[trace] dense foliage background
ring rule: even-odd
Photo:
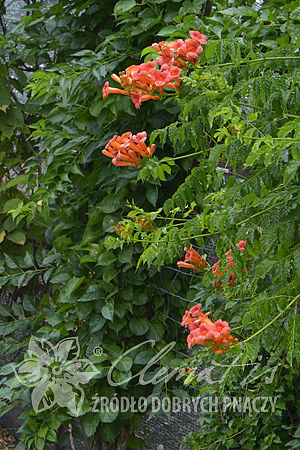
[[[297,448],[299,442],[296,407],[299,354],[296,273],[299,268],[298,202],[299,136],[299,8],[296,2],[264,1],[257,11],[250,1],[216,1],[124,0],[109,2],[89,0],[61,0],[49,8],[40,3],[26,2],[28,14],[9,35],[3,30],[0,43],[0,148],[1,201],[0,230],[0,275],[1,295],[10,297],[6,305],[1,304],[0,344],[5,353],[27,348],[30,334],[54,342],[68,336],[78,336],[83,357],[101,344],[105,353],[89,358],[102,373],[85,387],[85,401],[79,422],[65,409],[56,405],[51,412],[34,412],[30,405],[30,391],[10,376],[11,367],[2,368],[1,396],[12,401],[0,403],[3,415],[17,400],[27,405],[19,448],[42,449],[59,439],[59,445],[72,434],[93,437],[95,447],[141,448],[142,444],[132,435],[140,422],[140,414],[111,412],[91,413],[93,395],[124,396],[178,395],[179,383],[141,386],[134,379],[116,388],[107,385],[106,375],[111,364],[126,350],[152,338],[156,346],[138,349],[113,373],[116,381],[126,380],[137,372],[168,343],[176,339],[178,345],[159,362],[172,370],[184,363],[185,335],[179,324],[185,309],[199,302],[216,319],[227,320],[239,342],[222,357],[201,346],[187,364],[196,369],[204,362],[209,369],[215,360],[213,375],[219,384],[197,379],[197,370],[189,375],[185,385],[194,384],[203,395],[280,396],[274,413],[243,415],[229,411],[202,416],[200,433],[189,439],[191,448]],[[161,101],[146,101],[138,111],[128,97],[111,95],[103,101],[101,89],[112,73],[157,57],[150,47],[153,42],[187,37],[190,29],[208,35],[208,43],[196,67],[185,68],[179,94],[168,95]],[[216,253],[221,257],[231,247],[239,269],[244,264],[235,243],[246,240],[247,272],[235,271],[235,284],[227,285],[225,276],[220,290],[213,287],[214,277],[210,268],[201,272],[178,271],[175,262],[183,257],[183,248],[191,243],[202,255],[212,238],[216,239]],[[153,158],[145,158],[141,168],[116,167],[100,152],[114,134],[145,131],[157,147]],[[150,218],[155,229],[150,234],[132,220],[133,215]],[[117,236],[110,221],[121,221],[135,231]],[[250,372],[256,363],[255,376]]]

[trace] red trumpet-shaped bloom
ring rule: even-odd
[[[154,229],[151,219],[145,218],[145,217],[139,220],[137,216],[133,216],[132,219],[135,222],[139,223],[144,231],[153,231]]]
[[[185,67],[187,60],[191,65],[196,65],[199,59],[199,56],[203,51],[201,44],[207,44],[207,37],[199,32],[195,31],[191,31],[189,32],[191,39],[182,40],[182,39],[168,43],[164,42],[156,43],[152,44],[152,46],[159,54],[157,61],[161,68],[165,69],[170,66],[177,66],[180,68]]]
[[[184,261],[178,261],[177,263],[178,267],[194,268],[195,269],[199,271],[203,268],[207,267],[207,265],[208,265],[206,261],[197,251],[193,249],[192,245],[190,245],[190,249],[188,250],[185,246],[184,251],[186,252],[185,259]]]
[[[102,151],[103,154],[112,158],[112,163],[116,166],[126,166],[139,167],[142,157],[151,156],[154,152],[155,148],[155,144],[153,144],[149,147],[146,146],[145,141],[147,137],[146,132],[141,132],[136,135],[132,135],[131,131],[119,136],[115,135],[108,143]]]
[[[106,82],[102,90],[103,95],[103,99],[104,99],[111,93],[120,93],[125,95],[129,95],[129,93],[127,91],[117,88],[110,87],[108,82]]]
[[[200,303],[196,305],[192,307],[191,307],[189,311],[186,310],[184,315],[182,319],[181,326],[185,326],[186,327],[191,331],[197,328],[201,322],[203,322],[209,324],[211,323],[210,318],[209,320],[207,316],[212,312],[208,312],[205,314],[201,311],[201,307],[202,305]]]
[[[122,233],[125,229],[125,228],[121,222],[118,222],[117,225],[115,225],[114,220],[110,220],[110,222],[112,225],[113,230],[114,230],[120,237]],[[130,231],[130,228],[129,229]]]
[[[203,345],[211,349],[214,353],[219,354],[225,353],[229,349],[230,343],[237,343],[239,339],[233,338],[230,334],[230,328],[227,322],[219,319],[215,322],[213,322],[207,317],[210,312],[204,314],[201,310],[201,304],[199,303],[193,307],[188,311],[186,311],[183,317],[181,325],[186,327],[189,329],[190,333],[187,338],[188,348],[196,344]]]
[[[228,285],[232,285],[234,282],[235,278],[235,274],[232,268],[232,266],[237,266],[237,265],[234,260],[232,255],[232,251],[231,249],[225,253],[226,257],[226,264],[227,264],[220,277],[222,279],[225,273],[229,268],[230,272],[230,275],[228,281]],[[219,260],[213,265],[212,269],[213,275],[218,276],[219,274],[219,268],[221,260]],[[243,252],[245,248],[246,242],[247,241],[241,241],[235,245],[241,250],[239,251]],[[221,283],[219,279],[214,285],[216,287],[221,287]]]
[[[134,227],[131,227],[126,221],[122,222],[122,221],[115,224],[114,220],[110,220],[113,229],[117,234],[123,238],[128,238],[128,239],[132,237],[132,232],[134,231]],[[151,232],[155,230],[154,229],[151,219],[145,217],[141,218],[136,217],[138,216],[133,216],[132,218],[133,222],[135,222],[141,225],[143,231],[147,231]]]

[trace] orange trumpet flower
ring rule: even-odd
[[[190,245],[190,249],[188,250],[185,246],[184,251],[186,252],[185,259],[184,261],[178,261],[177,263],[178,267],[182,267],[193,268],[199,271],[203,268],[207,267],[208,265],[206,261],[198,252],[193,249],[192,245]]]
[[[232,266],[236,266],[237,265],[234,260],[232,255],[232,251],[231,249],[225,253],[226,257],[226,262],[227,264],[220,277],[222,279],[227,269],[231,270],[230,271],[230,275],[227,283],[229,286],[233,284],[235,279],[235,274],[232,268]],[[219,268],[221,260],[218,260],[212,267],[212,269],[213,275],[218,276],[219,274]],[[245,248],[246,242],[247,241],[241,241],[236,244],[236,245],[241,252],[243,252]],[[217,283],[216,281],[213,286],[217,288],[221,288],[221,281],[217,279]]]
[[[133,65],[128,67],[124,72],[120,72],[119,75],[113,74],[111,75],[112,79],[120,84],[122,89],[116,88],[111,88],[107,81],[102,89],[103,97],[105,99],[109,93],[118,93],[130,96],[132,101],[137,109],[141,107],[141,103],[152,99],[159,100],[164,93],[163,88],[168,88],[178,90],[181,79],[179,78],[180,74],[180,69],[177,67],[168,67],[163,70],[156,68],[156,61],[149,61],[140,65]]]
[[[204,345],[217,354],[225,353],[229,349],[230,343],[237,343],[239,339],[233,338],[230,334],[230,328],[227,322],[219,319],[215,322],[213,322],[207,317],[210,312],[204,314],[201,310],[202,305],[199,303],[191,308],[189,311],[186,311],[183,317],[181,325],[186,327],[191,331],[187,338],[188,347],[191,348],[194,344]]]
[[[127,166],[138,167],[140,164],[142,158],[148,156],[152,156],[154,152],[155,148],[155,144],[153,144],[149,147],[146,146],[145,141],[147,137],[146,132],[141,132],[136,135],[132,135],[131,131],[119,136],[115,135],[108,143],[102,151],[103,154],[107,156],[112,158],[112,163],[116,166]]]
[[[168,43],[164,42],[164,41],[157,43],[152,44],[152,47],[159,53],[159,57],[156,60],[163,70],[170,66],[176,66],[180,68],[185,67],[186,65],[185,61],[188,61],[191,65],[196,65],[199,59],[199,56],[203,51],[201,44],[207,44],[207,37],[199,32],[195,31],[191,31],[189,32],[191,39],[182,40],[182,39]]]

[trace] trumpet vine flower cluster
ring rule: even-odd
[[[140,65],[133,65],[128,67],[124,72],[120,72],[119,75],[113,74],[111,75],[112,79],[119,83],[122,89],[110,87],[108,82],[106,82],[102,91],[104,99],[109,93],[119,93],[125,95],[129,95],[136,108],[139,109],[142,103],[151,99],[159,100],[164,93],[163,89],[167,88],[179,90],[180,78],[180,68],[175,66],[168,66],[163,70],[155,68],[157,65],[155,61],[149,61]]]
[[[226,259],[226,266],[222,273],[221,272],[220,278],[223,278],[224,275],[228,269],[230,270],[230,274],[229,276],[228,283],[226,283],[230,286],[234,283],[235,279],[235,274],[233,269],[232,266],[237,266],[237,265],[234,260],[232,255],[232,251],[231,249],[225,253]],[[219,260],[213,265],[212,269],[214,276],[218,277],[219,275],[219,271],[221,260]],[[244,252],[246,241],[241,241],[236,244],[236,245],[241,252]],[[219,279],[214,283],[214,287],[218,287],[217,288],[221,287],[221,280]]]
[[[114,231],[120,236],[121,236],[121,234],[125,231],[125,227],[122,222],[118,222],[116,226],[115,223],[113,219],[111,220],[110,221],[110,222]],[[128,228],[130,232],[130,227],[128,227]]]
[[[178,267],[193,268],[199,271],[203,268],[207,267],[208,265],[205,259],[195,250],[194,249],[192,245],[190,245],[190,249],[188,250],[185,246],[184,251],[186,252],[185,259],[184,261],[178,261],[177,263]]]
[[[230,346],[230,343],[234,344],[238,342],[238,338],[233,338],[230,334],[230,328],[227,322],[220,319],[213,323],[207,316],[212,312],[203,313],[201,310],[202,305],[199,303],[186,312],[182,319],[181,325],[189,329],[190,332],[187,338],[188,348],[191,348],[192,346],[197,344],[206,346],[216,354],[221,354],[226,353]]]
[[[102,151],[103,154],[112,158],[112,163],[116,166],[127,166],[138,167],[141,162],[141,158],[148,156],[152,156],[154,152],[155,148],[155,144],[150,145],[148,148],[145,143],[147,136],[147,132],[141,132],[136,135],[132,135],[131,131],[119,136],[115,135],[108,143]]]
[[[127,238],[131,238],[130,237],[132,233],[132,228],[128,223],[118,222],[116,226],[113,219],[110,222],[112,225],[113,230],[120,236],[126,237],[123,235],[125,234]],[[133,222],[138,223],[141,227],[143,231],[154,231],[154,228],[151,219],[147,218],[148,217],[138,218],[137,216],[133,216],[132,219]]]
[[[180,76],[181,68],[186,66],[185,60],[194,66],[197,62],[203,50],[201,44],[206,44],[207,37],[196,31],[189,31],[191,39],[173,41],[168,44],[164,42],[156,43],[151,45],[159,54],[158,58],[154,61],[150,61],[137,65],[131,65],[118,75],[112,73],[111,78],[119,84],[120,88],[111,87],[107,81],[102,90],[103,98],[105,98],[110,94],[120,94],[130,96],[137,110],[141,107],[142,102],[150,100],[158,100],[162,98],[165,88],[172,89],[178,91],[181,80]],[[157,63],[160,67],[158,70]]]
[[[190,245],[189,251],[185,246],[184,250],[186,253],[184,261],[177,261],[178,267],[192,268],[199,271],[207,267],[209,267],[205,259]],[[220,276],[221,279],[229,268],[230,272],[229,278],[227,283],[229,286],[233,284],[235,280],[235,274],[231,266],[237,266],[233,258],[231,249],[225,253],[226,257],[226,266]],[[219,277],[219,272],[221,260],[218,260],[212,267],[212,272],[215,277]],[[242,253],[245,250],[246,241],[239,241],[236,245]],[[213,287],[220,288],[222,284],[220,278],[214,282]]]
[[[147,231],[153,231],[154,229],[151,219],[146,218],[148,217],[142,217],[144,218],[140,219],[136,216],[133,216],[132,219],[133,221],[138,223],[142,228],[142,230]]]
[[[192,38],[184,40],[181,39],[167,43],[163,41],[161,42],[152,44],[152,48],[158,52],[159,56],[156,60],[163,70],[170,66],[176,66],[182,68],[186,66],[186,60],[192,65],[196,65],[199,59],[199,56],[203,51],[201,44],[207,44],[207,36],[200,33],[196,31],[190,31],[189,33]]]

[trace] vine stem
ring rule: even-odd
[[[24,274],[24,273],[28,274],[29,273],[39,273],[47,270],[47,268],[42,268],[44,269],[39,269],[24,271],[16,273],[10,274],[3,276],[0,277],[0,281],[8,278],[12,278],[20,275],[20,276]]]
[[[204,151],[200,151],[196,152],[180,156],[172,158],[165,158],[159,162],[163,163],[169,161],[173,161],[177,160],[182,159],[200,154],[204,153],[202,152]],[[272,140],[286,140],[299,142],[299,139],[294,138],[290,138],[286,137],[284,138],[273,138],[271,137]],[[244,136],[244,139],[248,139],[261,140],[267,136],[259,137],[255,137],[251,136],[251,137]]]
[[[295,138],[290,138],[286,137],[282,138],[276,137],[278,138],[274,138],[270,136],[270,139],[273,140],[282,140],[286,141],[286,140],[290,141],[294,141],[299,142],[299,139]],[[244,139],[250,139],[263,140],[261,139],[266,138],[266,136],[260,137],[247,136],[243,136]]]
[[[244,343],[250,340],[259,334],[267,328],[277,320],[281,315],[285,313],[285,312],[291,305],[297,301],[297,299],[300,295],[299,293],[287,306],[283,311],[282,311],[273,319],[266,325],[251,336],[246,339],[240,343]]]
[[[281,202],[277,203],[268,207],[263,210],[258,212],[243,220],[237,223],[232,225],[233,226],[238,226],[243,224],[247,222],[253,218],[259,215],[263,214],[267,211],[282,204],[286,204],[286,200]],[[231,226],[227,227],[222,230],[206,233],[205,233],[198,235],[191,235],[188,239],[192,239],[209,236],[214,236],[217,234],[221,234],[225,232],[226,231],[230,230]],[[135,239],[134,242],[148,243],[149,244],[154,243],[158,244],[166,237],[164,236],[163,238],[158,241],[150,240],[139,239]],[[169,242],[176,242],[176,240],[170,239]],[[292,197],[292,198],[288,200],[293,200],[297,198],[298,197]],[[187,219],[186,222],[189,220],[191,219]]]
[[[262,111],[264,111],[264,108],[254,105],[253,105],[246,103],[242,102],[238,102],[238,104],[244,106],[254,109]],[[296,118],[300,118],[300,115],[296,115],[284,112],[283,111],[283,115],[287,117]]]
[[[236,66],[248,65],[249,64],[263,62],[275,60],[287,60],[300,59],[300,56],[288,56],[286,57],[274,57],[260,58],[247,61],[243,61],[239,63],[237,62],[231,62],[218,64],[210,65],[205,65],[197,66],[197,68],[206,68],[217,67]]]
[[[168,161],[172,161],[180,159],[182,159],[192,156],[203,153],[203,151],[200,151],[196,152],[189,154],[184,155],[172,158],[170,157],[171,158],[166,158],[160,161],[161,162],[163,163]]]

